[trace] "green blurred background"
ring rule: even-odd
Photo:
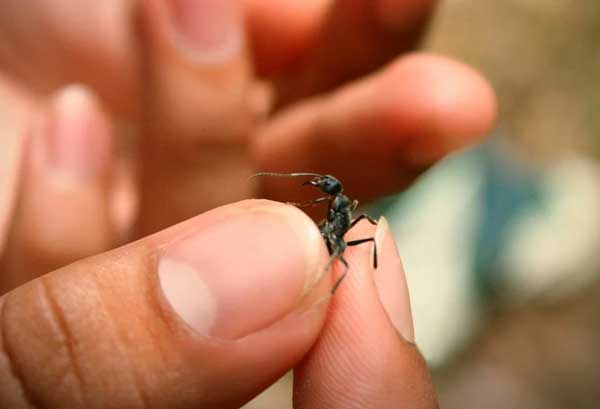
[[[441,2],[422,47],[427,50],[452,56],[481,70],[493,85],[499,97],[500,115],[497,128],[483,145],[455,155],[440,163],[406,192],[374,204],[372,213],[386,214],[394,230],[406,268],[416,326],[417,341],[431,367],[443,408],[600,408],[600,169],[597,162],[600,146],[600,0],[501,0],[449,0]],[[289,375],[246,407],[251,408],[290,408],[291,384]]]

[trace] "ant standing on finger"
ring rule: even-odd
[[[325,269],[328,270],[334,260],[338,258],[345,267],[344,271],[336,281],[331,290],[331,295],[333,295],[348,272],[349,265],[342,255],[348,246],[353,246],[373,241],[374,247],[374,255],[373,266],[377,269],[377,249],[374,237],[345,242],[344,235],[362,219],[368,220],[372,224],[376,226],[377,222],[364,213],[352,220],[352,213],[358,205],[358,200],[351,201],[343,192],[343,187],[340,181],[333,176],[314,173],[284,173],[262,172],[256,174],[251,178],[267,176],[284,177],[313,177],[302,184],[314,186],[321,190],[326,196],[301,203],[289,203],[298,206],[316,205],[327,201],[328,207],[326,218],[318,224],[319,229],[329,251],[330,257]]]

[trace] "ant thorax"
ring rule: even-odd
[[[332,201],[328,217],[328,221],[332,226],[332,231],[341,239],[349,228],[352,221],[351,205],[352,203],[348,197],[342,194],[338,194]]]
[[[346,196],[342,194],[337,194],[334,198],[331,205],[331,209],[340,212],[338,211],[343,211],[351,209],[351,205],[352,203],[350,199]]]

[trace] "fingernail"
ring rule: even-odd
[[[81,86],[74,85],[66,88],[56,95],[51,104],[49,115],[49,119],[43,129],[46,135],[46,154],[49,166],[52,170],[65,175],[83,178],[96,175],[106,168],[110,153],[110,133],[108,125],[100,115],[94,99],[91,93]]]
[[[378,294],[381,302],[390,320],[398,332],[409,342],[414,343],[414,331],[410,300],[406,279],[401,259],[398,252],[397,247],[388,223],[383,216],[379,221],[375,235],[375,239],[380,259],[385,261],[380,264],[374,271],[374,278]]]
[[[218,60],[223,59],[233,54],[240,47],[242,32],[242,22],[239,2],[232,0],[170,0],[170,4],[176,29],[181,39],[187,47],[203,56]]]
[[[162,250],[159,257],[158,274],[161,288],[166,299],[177,315],[194,330],[204,336],[222,339],[237,339],[266,327],[293,310],[302,297],[308,283],[312,283],[319,270],[319,263],[314,262],[314,255],[318,253],[319,238],[313,232],[316,228],[309,219],[284,209],[275,211],[264,210],[241,213],[218,221],[194,235],[171,244]]]

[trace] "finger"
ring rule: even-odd
[[[434,0],[360,0],[356,1],[332,1],[325,17],[321,19],[320,31],[315,35],[313,46],[307,50],[297,64],[277,78],[277,105],[281,106],[308,96],[331,90],[339,85],[364,75],[390,61],[400,53],[411,49],[416,43],[435,4]]]
[[[138,63],[138,54],[135,49],[134,33],[131,27],[131,1],[107,0],[99,2],[80,2],[38,1],[34,7],[19,0],[4,0],[0,17],[0,65],[3,71],[27,86],[30,91],[39,95],[48,95],[74,81],[87,84],[103,99],[112,110],[127,115],[139,114],[139,93],[141,88]]]
[[[329,284],[314,285],[328,254],[318,230],[309,218],[293,207],[265,201],[247,201],[219,208],[122,248],[64,267],[15,290],[2,298],[2,351],[0,364],[0,401],[23,406],[44,407],[129,408],[146,407],[169,408],[237,408],[267,386],[300,360],[315,340],[324,320],[326,304],[313,304],[328,291]]]
[[[63,90],[51,101],[50,106],[29,129],[25,149],[18,200],[2,261],[2,271],[0,275],[0,294],[5,292],[45,272],[78,259],[108,249],[112,242],[112,226],[109,214],[111,143],[111,132],[109,124],[93,96],[84,87],[72,86]]]
[[[34,108],[34,102],[31,96],[8,78],[0,73],[0,129],[2,129],[0,157],[0,248],[2,248],[6,237],[17,189],[17,176],[22,147],[22,137],[27,119]]]
[[[381,219],[375,233],[379,265],[374,271],[371,262],[372,250],[366,244],[349,248],[344,254],[350,266],[349,272],[332,301],[326,325],[317,343],[305,360],[295,371],[294,382],[294,408],[436,408],[436,401],[425,363],[414,343],[414,333],[407,287],[401,262],[391,233],[385,219]],[[372,236],[374,228],[365,223],[350,232],[353,239]],[[336,268],[339,274],[342,268]]]
[[[352,195],[365,200],[396,191],[415,177],[418,173],[449,152],[473,143],[493,126],[496,110],[495,96],[490,86],[477,72],[462,64],[437,56],[425,54],[415,54],[402,58],[378,74],[344,88],[330,96],[310,100],[279,115],[263,127],[252,147],[259,169],[271,171],[308,171],[333,174],[342,179]],[[264,178],[263,193],[277,200],[292,200],[295,186]]]
[[[278,75],[295,64],[314,42],[328,10],[332,0],[314,0],[307,2],[301,2],[274,0],[244,0],[243,2],[255,66],[258,75],[268,77]]]
[[[150,232],[226,202],[230,202],[250,194],[246,181],[251,166],[245,153],[247,135],[253,120],[251,71],[247,55],[241,9],[237,1],[207,0],[203,1],[181,0],[143,0],[142,9],[148,49],[149,91],[142,152],[142,191],[140,217],[140,233]],[[169,204],[167,210],[162,203]]]

